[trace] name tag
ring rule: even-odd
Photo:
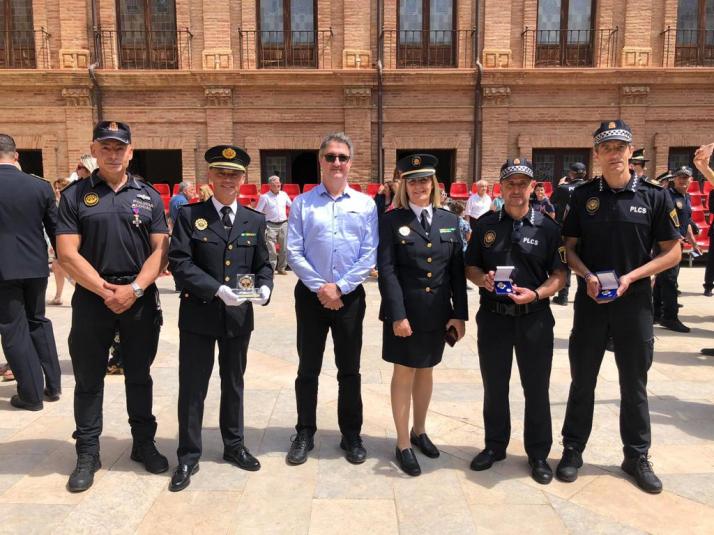
[[[456,230],[456,229],[452,227],[450,228],[443,228],[439,229],[442,234],[446,233],[450,233]]]
[[[240,236],[245,237],[254,237],[258,234],[249,232],[244,232],[240,234],[242,235]]]

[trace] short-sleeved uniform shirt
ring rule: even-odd
[[[579,256],[590,271],[594,272],[614,270],[617,276],[623,275],[651,261],[653,248],[657,242],[679,239],[676,211],[669,195],[659,186],[633,176],[623,190],[612,190],[603,177],[598,177],[574,190],[564,217],[563,236],[579,238],[577,250]],[[649,284],[648,278],[635,283]]]
[[[62,191],[58,217],[57,234],[72,234],[81,235],[80,254],[103,276],[137,275],[144,263],[152,252],[150,234],[169,234],[160,194],[150,186],[128,174],[126,184],[116,192],[95,171],[89,178],[74,182]]]
[[[498,266],[514,266],[511,278],[516,285],[533,290],[540,286],[556,270],[565,268],[561,247],[560,227],[548,216],[530,208],[526,216],[521,220],[513,220],[504,209],[487,213],[476,221],[465,257],[466,265],[475,266],[486,272],[495,271]],[[500,295],[480,287],[480,294],[483,298],[510,303],[514,302],[506,295]]]
[[[675,189],[671,184],[667,190],[671,198],[678,216],[679,224],[679,232],[682,237],[686,237],[688,228],[692,219],[692,209],[690,196],[686,193],[682,194]]]

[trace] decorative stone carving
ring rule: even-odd
[[[67,106],[90,106],[91,102],[91,96],[90,89],[85,87],[71,87],[67,88],[62,88],[61,94],[64,99]]]
[[[508,103],[510,96],[511,91],[510,87],[504,86],[500,86],[496,87],[483,87],[483,97],[486,104],[499,105],[504,105]]]
[[[349,87],[344,89],[344,96],[346,104],[352,106],[369,105],[371,102],[371,89],[367,87]]]
[[[631,68],[648,67],[650,66],[651,60],[652,49],[647,47],[624,47],[622,53],[622,66]]]
[[[649,86],[623,86],[621,89],[621,103],[624,105],[641,105],[646,104],[648,95],[650,90]]]
[[[90,63],[89,59],[90,55],[89,50],[81,49],[60,49],[59,53],[60,61],[60,69],[87,69]]]
[[[207,87],[204,91],[208,106],[230,106],[232,102],[232,89],[227,87]]]
[[[348,69],[371,69],[371,52],[367,50],[344,49],[343,54],[343,68]]]
[[[233,70],[233,55],[231,49],[207,49],[203,51],[203,70]]]
[[[485,49],[483,52],[484,68],[508,68],[511,64],[511,56],[512,54],[510,49]]]

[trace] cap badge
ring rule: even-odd
[[[513,164],[517,166],[520,165],[521,162],[519,158],[513,160]]]
[[[199,218],[195,220],[194,225],[196,229],[201,231],[206,229],[208,225],[207,220],[203,218]]]
[[[98,204],[99,202],[99,196],[95,193],[88,193],[84,196],[83,200],[84,204],[88,207],[92,207]]]
[[[410,233],[411,232],[409,227],[407,226],[403,226],[399,228],[399,234],[405,237],[409,235]]]
[[[598,211],[600,204],[600,200],[596,197],[591,197],[591,198],[587,200],[585,207],[588,214],[593,215]]]
[[[115,122],[111,122],[108,127],[108,130],[113,131],[118,131],[119,129],[118,124]]]
[[[411,162],[412,166],[416,167],[421,165],[422,161],[422,160],[420,157],[416,156],[412,158]]]
[[[228,147],[224,149],[223,148],[222,155],[223,157],[229,160],[230,160],[234,159],[237,155],[236,151],[232,148]]]
[[[615,129],[617,125],[616,124],[614,121],[610,121],[608,125],[608,129]]]
[[[496,233],[492,230],[488,230],[485,234],[483,238],[483,243],[485,247],[491,247],[495,241],[496,239]]]

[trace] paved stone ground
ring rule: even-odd
[[[89,492],[73,495],[65,490],[66,480],[74,465],[72,402],[73,380],[66,342],[70,319],[70,306],[48,308],[54,324],[63,371],[64,397],[37,414],[13,409],[8,402],[16,387],[11,383],[0,384],[0,533],[132,533],[188,532],[215,533],[420,533],[637,533],[713,533],[714,525],[714,359],[698,355],[702,346],[714,346],[713,300],[701,295],[702,268],[682,268],[682,320],[693,328],[689,336],[656,328],[656,356],[649,383],[654,445],[652,451],[654,465],[667,490],[659,496],[646,495],[623,477],[618,422],[619,388],[612,353],[606,354],[598,385],[594,427],[581,476],[576,483],[541,486],[530,480],[522,443],[523,395],[514,369],[512,387],[513,434],[508,459],[486,472],[471,472],[467,465],[483,443],[482,410],[483,389],[478,368],[474,322],[468,322],[466,339],[447,351],[443,362],[435,371],[435,388],[428,424],[429,434],[444,453],[435,461],[418,454],[424,473],[418,479],[403,475],[393,463],[394,435],[389,402],[390,365],[380,360],[381,330],[377,316],[379,298],[375,280],[367,284],[368,303],[362,361],[365,424],[363,434],[370,458],[361,466],[352,466],[343,459],[337,430],[335,369],[329,342],[322,376],[316,449],[306,464],[296,467],[287,466],[284,459],[295,420],[293,385],[296,368],[293,275],[278,277],[271,306],[258,309],[246,379],[247,444],[263,463],[262,471],[247,474],[221,460],[222,447],[218,427],[219,384],[216,367],[207,399],[202,466],[187,491],[168,493],[169,474],[151,475],[129,459],[131,445],[121,376],[106,378],[102,468]],[[172,281],[165,277],[160,282],[165,320],[153,373],[159,448],[169,456],[173,470],[177,440],[177,296],[172,291]],[[561,428],[569,382],[567,342],[573,308],[556,307],[556,347],[551,384],[551,399],[555,433]],[[550,461],[554,467],[560,453],[557,435]],[[470,291],[470,315],[475,315],[477,292]]]

